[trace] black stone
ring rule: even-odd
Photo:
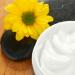
[[[28,38],[25,37],[24,39],[20,41],[16,41],[15,37],[15,33],[14,33],[10,31],[6,31],[3,35],[1,39],[1,45],[3,53],[10,59],[13,60],[22,60],[31,58],[32,53],[36,40],[34,40],[31,38],[30,37]]]
[[[53,16],[55,20],[54,20],[53,24],[58,22],[67,21],[74,21],[75,19],[75,0],[46,0],[44,1],[50,5],[50,13],[49,14]],[[39,0],[41,1],[43,0]]]

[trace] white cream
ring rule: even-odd
[[[40,66],[43,71],[44,74],[47,75],[75,75],[75,54],[74,56],[75,52],[75,32],[71,33],[64,32],[60,30],[59,32],[52,36],[54,37],[50,40],[53,40],[51,41],[48,39],[45,43],[45,45],[41,54],[40,61]]]
[[[33,67],[35,74],[36,75],[75,75],[75,21],[63,21],[65,22],[61,22],[56,24],[49,28],[41,34],[41,35],[37,41],[32,54],[32,61]]]

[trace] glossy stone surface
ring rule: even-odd
[[[13,60],[22,60],[31,58],[32,53],[33,49],[34,46],[36,41],[30,38],[31,37],[27,38],[24,38],[24,39],[20,41],[16,41],[15,38],[15,33],[13,33],[10,31],[6,31],[3,35],[1,41],[1,46],[5,55],[9,58]]]

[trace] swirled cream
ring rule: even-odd
[[[44,74],[47,75],[75,75],[75,32],[71,33],[64,32],[60,30],[59,32],[52,36],[54,37],[50,40],[48,39],[45,43],[45,45],[42,52],[40,59],[40,63],[41,69],[42,69]]]

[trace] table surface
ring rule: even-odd
[[[8,59],[7,58],[2,52],[1,45],[0,48],[0,75],[34,75],[32,67],[31,59],[29,60],[27,60],[19,62],[15,62]],[[3,28],[3,19],[6,14],[4,10],[5,5],[12,1],[13,0],[0,0],[0,40],[1,38],[1,37],[4,31]]]

